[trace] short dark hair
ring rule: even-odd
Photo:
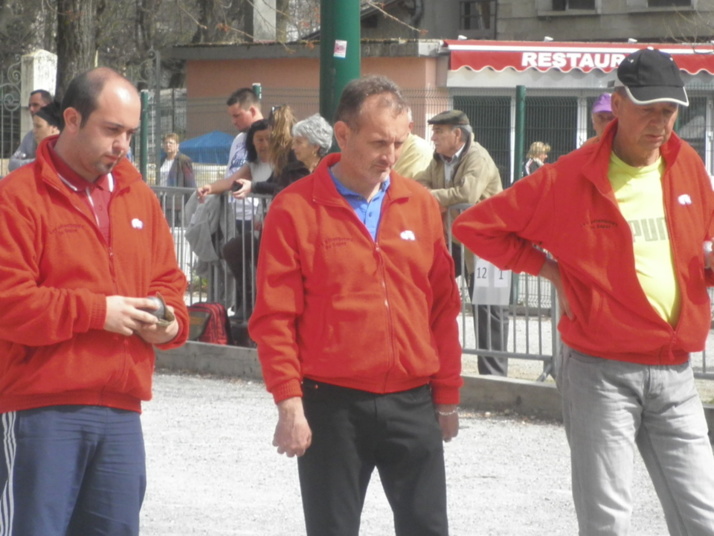
[[[62,101],[62,115],[64,116],[65,110],[71,107],[78,111],[81,116],[80,128],[84,126],[92,112],[96,110],[97,106],[97,98],[102,91],[107,81],[115,77],[122,79],[131,85],[130,81],[112,69],[104,67],[100,67],[82,73],[75,77],[70,83],[66,91]]]
[[[380,105],[393,109],[396,114],[406,113],[409,107],[402,95],[399,87],[387,77],[379,75],[371,75],[353,80],[346,85],[341,95],[334,117],[334,122],[342,121],[355,131],[359,128],[358,118],[362,110],[363,105],[367,98],[376,95],[384,95]]]
[[[38,89],[30,92],[30,96],[32,96],[36,94],[39,94],[46,106],[53,102],[53,98],[50,92],[46,90],[42,89]]]
[[[254,136],[258,131],[269,130],[269,124],[267,118],[253,122],[246,135],[246,140],[247,162],[254,163],[258,162],[258,156],[254,141]]]
[[[60,106],[57,101],[53,101],[38,110],[35,115],[46,121],[49,125],[54,126],[59,129],[63,128],[62,127],[62,117],[60,113]]]
[[[261,105],[260,100],[255,92],[250,88],[240,88],[230,95],[227,101],[227,106],[232,106],[237,103],[240,104],[241,108],[247,109],[253,106],[260,110]]]

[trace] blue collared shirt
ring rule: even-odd
[[[338,180],[330,168],[330,175],[338,191],[345,199],[354,210],[356,215],[365,226],[375,242],[381,217],[383,200],[390,185],[390,177],[381,183],[378,191],[370,201],[369,201],[361,195],[346,187]]]

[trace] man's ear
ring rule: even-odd
[[[611,97],[611,111],[615,117],[619,117],[621,110],[623,104],[624,98],[618,91],[614,91]]]
[[[64,130],[67,130],[71,132],[76,132],[80,130],[82,118],[80,113],[76,109],[72,107],[68,107],[63,113],[64,126]]]
[[[465,141],[464,136],[464,131],[460,128],[455,126],[453,129],[456,135],[458,143],[459,142],[460,143]]]
[[[351,131],[350,127],[343,121],[338,121],[333,125],[333,130],[336,141],[342,151],[346,145],[350,135]]]

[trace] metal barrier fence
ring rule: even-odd
[[[193,189],[154,187],[170,225],[180,266],[186,274],[189,284],[186,300],[188,304],[200,301],[217,301],[223,303],[231,314],[246,319],[252,310],[255,293],[255,266],[259,249],[260,226],[271,199],[266,196],[256,196],[236,202],[228,195],[212,196],[199,208]],[[506,286],[489,280],[489,269],[499,278],[499,271],[474,258],[459,245],[452,242],[457,273],[474,275],[459,275],[457,280],[461,290],[463,306],[459,321],[461,341],[464,354],[495,358],[541,361],[544,367],[536,380],[543,381],[552,371],[552,358],[559,351],[560,339],[557,335],[557,299],[550,281],[525,274],[505,274],[511,279]],[[696,377],[714,380],[714,367],[708,366],[706,351],[691,356]],[[250,214],[250,220],[241,220],[240,214]],[[229,259],[224,259],[227,244]],[[707,346],[714,344],[711,336]]]
[[[227,195],[209,196],[204,204],[197,201],[194,188],[152,187],[159,200],[170,227],[180,267],[186,275],[189,284],[186,299],[188,305],[202,300],[224,303],[230,314],[247,316],[252,309],[255,293],[255,268],[259,247],[260,226],[271,197],[257,195],[238,201]],[[228,252],[228,259],[224,253],[226,247]]]
[[[19,145],[21,137],[20,129],[21,117],[23,106],[20,100],[20,70],[21,62],[20,57],[15,57],[16,62],[10,65],[0,67],[0,178],[6,175],[9,171],[9,159]]]

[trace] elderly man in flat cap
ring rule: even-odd
[[[714,234],[714,195],[708,174],[697,152],[672,131],[680,108],[689,104],[678,67],[669,54],[645,48],[626,57],[618,68],[611,108],[616,118],[607,126],[600,140],[576,150],[521,180],[506,191],[466,211],[454,222],[453,233],[470,249],[502,268],[549,278],[557,290],[562,314],[558,325],[563,344],[555,379],[562,397],[565,430],[571,449],[572,488],[581,536],[623,536],[628,534],[633,504],[633,460],[638,449],[662,503],[670,535],[714,536],[714,462],[705,416],[693,377],[690,353],[703,351],[710,330],[711,314],[707,287],[714,285],[712,238]]]
[[[461,204],[475,204],[503,190],[498,168],[485,148],[475,141],[468,117],[461,110],[450,110],[438,114],[427,121],[432,127],[432,138],[435,148],[434,156],[428,168],[416,176],[415,180],[429,188],[445,213],[449,207]],[[474,329],[476,333],[478,348],[490,351],[502,351],[506,349],[508,329],[508,315],[504,307],[482,304],[474,307]],[[462,249],[460,243],[453,243],[451,250],[455,263],[457,277],[465,268],[469,291],[473,294],[474,279],[473,258],[469,253],[462,263]],[[478,355],[478,367],[480,374],[507,376],[507,358]]]

